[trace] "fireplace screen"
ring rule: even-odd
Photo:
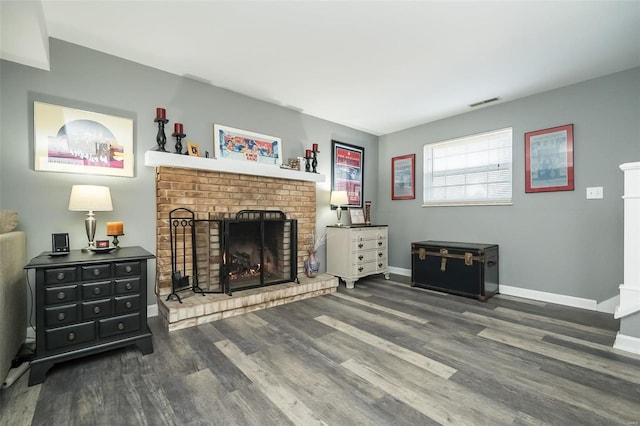
[[[260,210],[244,210],[229,218],[201,220],[181,220],[185,213],[191,218],[192,212],[185,209],[176,209],[170,213],[172,244],[172,274],[183,278],[177,283],[183,286],[177,288],[174,281],[172,296],[176,296],[180,300],[176,292],[185,289],[184,285],[189,285],[192,290],[199,293],[225,293],[297,280],[297,220],[287,218],[282,211]],[[192,264],[188,262],[180,262],[186,257],[193,260]],[[191,276],[193,282],[189,283],[185,277]],[[178,213],[182,216],[178,221],[175,217]]]

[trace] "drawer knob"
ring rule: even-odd
[[[363,248],[364,244],[363,246],[363,243],[359,243],[358,246],[359,248]]]
[[[382,240],[381,242],[380,240],[378,243],[379,246],[382,246],[383,244]]]
[[[362,272],[364,268],[365,267],[361,266],[358,268],[359,272]]]
[[[76,334],[72,332],[70,332],[67,337],[69,341],[74,341],[76,338]]]
[[[130,283],[126,283],[125,287],[127,291],[128,290],[131,290],[132,288],[132,284]]]
[[[99,306],[95,306],[93,309],[94,314],[98,314],[102,311],[101,310]]]
[[[101,288],[97,287],[95,287],[93,291],[93,292],[95,295],[99,295],[101,292]]]
[[[364,255],[363,257],[363,255],[359,255],[358,258],[359,260],[363,260]]]
[[[66,275],[62,272],[60,272],[56,275],[56,279],[59,281],[60,281],[64,280],[65,276]]]
[[[383,266],[383,263],[379,263],[378,266],[380,268],[384,267]]]
[[[57,318],[59,321],[63,321],[64,320],[66,316],[64,312],[61,312],[57,314]]]
[[[56,296],[58,300],[64,300],[66,296],[65,292],[63,291],[59,291]]]
[[[132,270],[133,268],[129,265],[127,265],[125,268],[125,272],[129,273],[133,271]]]
[[[93,275],[97,277],[98,276],[100,275],[100,269],[96,268],[93,271]]]
[[[129,301],[128,300],[125,304],[125,306],[127,309],[131,309],[132,307],[132,303]]]
[[[120,322],[119,324],[118,322],[117,329],[121,331],[125,329],[125,327],[124,323]]]
[[[383,255],[383,252],[379,252],[378,255],[379,257],[383,257],[384,253]]]

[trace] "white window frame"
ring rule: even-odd
[[[509,127],[424,145],[423,190],[423,206],[467,206],[490,205],[512,205],[513,181],[513,129]]]

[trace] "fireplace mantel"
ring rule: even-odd
[[[169,152],[151,151],[145,152],[145,166],[156,167],[161,166],[212,171],[279,178],[304,181],[319,182],[324,182],[326,178],[324,174],[302,172],[297,170],[283,169],[278,167],[263,164],[230,160],[223,160],[175,154]]]

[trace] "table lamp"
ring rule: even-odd
[[[336,226],[342,226],[341,219],[342,205],[348,205],[348,196],[347,191],[331,191],[330,202],[332,206],[336,205],[337,217],[337,221]]]
[[[96,220],[94,216],[94,211],[112,211],[113,209],[109,188],[104,186],[84,185],[73,185],[69,201],[68,209],[71,211],[88,211],[85,221],[85,228],[88,240],[88,247],[82,250],[86,250],[95,248],[95,244],[94,240],[96,228]]]

